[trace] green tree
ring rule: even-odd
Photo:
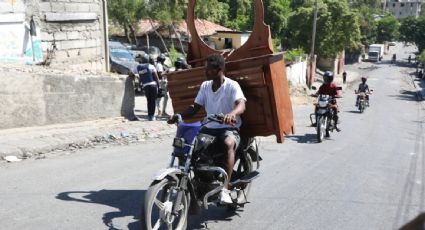
[[[418,48],[419,52],[422,52],[425,48],[425,16],[422,16],[418,18],[409,17],[402,20],[400,28],[400,40],[404,42],[409,43],[415,44]]]
[[[376,21],[372,11],[367,7],[363,6],[357,10],[357,14],[359,19],[359,23],[361,35],[361,40],[363,44],[370,44],[375,43],[377,35],[377,21]]]
[[[126,36],[128,40],[128,42],[132,43],[137,44],[136,33],[138,21],[141,19],[141,14],[143,6],[142,4],[143,0],[109,0],[108,3],[108,14],[111,20],[117,23],[123,27]]]
[[[291,10],[290,6],[291,0],[264,0],[265,19],[265,23],[269,25],[271,29],[272,37],[277,38],[282,38],[285,33],[286,28],[287,30],[288,19],[291,14]]]
[[[331,0],[323,0],[319,4],[317,23],[317,28],[315,49],[315,53],[322,57],[329,58],[336,57],[337,54],[347,48],[357,47],[360,40],[360,32],[357,14],[349,10],[349,4],[345,1]],[[298,7],[296,11],[289,19],[286,40],[289,44],[289,48],[296,48],[300,47],[306,50],[310,50],[311,45],[313,13],[313,7],[312,2],[307,2],[304,6]]]
[[[417,29],[415,39],[415,43],[417,46],[420,52],[423,52],[421,51],[425,50],[425,16],[423,16],[417,19]]]
[[[397,19],[393,16],[392,15],[388,15],[378,21],[377,26],[377,41],[378,43],[382,43],[385,41],[392,41],[399,38],[399,30],[400,24]]]
[[[425,5],[423,2],[421,6],[421,11],[420,16],[425,16]]]
[[[425,64],[425,50],[423,50],[420,54],[418,58],[418,61],[423,64]]]
[[[414,44],[416,40],[416,31],[418,30],[417,25],[418,20],[416,18],[412,17],[408,17],[401,20],[401,24],[399,30],[400,36],[400,40],[407,43],[412,43]]]
[[[160,0],[162,1],[154,0],[146,0],[144,6],[144,17],[151,20],[155,20],[160,22],[161,26],[168,28],[170,35],[174,33],[178,39],[179,37],[179,42],[181,51],[184,52],[183,45],[180,39],[180,37],[175,28],[177,23],[184,20],[186,11],[187,11],[188,0]],[[164,47],[166,48],[164,42]],[[174,47],[174,44],[171,45]]]
[[[208,20],[209,21],[223,25],[228,21],[229,4],[228,3],[217,0],[198,0],[197,2],[195,11],[197,18],[204,19]]]
[[[228,0],[229,10],[228,15],[229,13],[229,19],[225,24],[225,26],[235,30],[239,30],[241,31],[248,30],[252,30],[252,28],[254,20],[254,12],[253,1],[251,0]]]
[[[379,9],[381,8],[381,0],[350,0],[350,6],[356,8],[361,8],[365,6],[372,10]]]

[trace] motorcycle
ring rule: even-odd
[[[177,134],[173,141],[174,149],[169,167],[158,172],[155,176],[145,196],[145,201],[142,210],[142,227],[148,230],[155,229],[186,229],[189,214],[197,214],[201,208],[207,209],[211,205],[215,204],[219,205],[219,194],[228,180],[230,193],[233,203],[225,206],[231,209],[242,207],[246,204],[252,181],[260,175],[258,171],[260,158],[256,138],[248,138],[241,136],[241,143],[236,151],[234,171],[229,179],[224,167],[223,160],[226,153],[216,143],[216,137],[199,132],[202,127],[211,122],[222,122],[224,115],[220,115],[208,115],[203,122],[191,123],[184,123],[180,117],[177,123]],[[253,166],[256,161],[256,170]]]
[[[332,97],[329,95],[325,95],[321,94],[317,96],[313,95],[311,96],[318,97],[318,101],[315,104],[315,113],[310,114],[310,120],[312,124],[315,128],[317,133],[317,138],[319,143],[322,142],[325,137],[330,137],[330,132],[332,132],[336,129],[336,125],[334,121],[335,112],[337,107],[336,103],[333,103],[337,97]],[[342,89],[341,87],[338,87],[338,91]]]
[[[369,106],[369,101],[367,97],[371,93],[362,92],[358,92],[356,89],[355,93],[358,97],[358,101],[357,105],[360,112],[361,113],[363,113],[367,106],[368,108]]]

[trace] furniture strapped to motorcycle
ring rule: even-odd
[[[285,63],[283,59],[283,53],[272,53],[272,43],[269,26],[264,23],[264,8],[261,0],[254,0],[255,12],[255,21],[251,35],[247,41],[240,48],[229,51],[221,51],[210,48],[199,36],[195,26],[195,10],[196,0],[190,0],[188,9],[187,20],[188,29],[191,36],[191,40],[188,46],[188,62],[194,68],[186,70],[178,71],[167,74],[169,91],[172,101],[174,112],[180,113],[193,103],[202,82],[207,80],[204,73],[204,63],[209,54],[218,53],[225,57],[226,61],[225,75],[239,83],[247,99],[246,110],[242,116],[243,124],[241,128],[241,134],[249,137],[260,136],[276,135],[278,143],[283,143],[284,135],[294,133],[294,125],[292,107],[289,92],[288,82],[286,76]],[[191,119],[185,119],[190,122],[202,120],[206,113],[200,113]]]

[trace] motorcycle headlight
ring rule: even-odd
[[[319,101],[319,106],[322,107],[326,107],[328,103],[326,102],[328,101]]]

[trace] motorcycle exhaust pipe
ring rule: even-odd
[[[197,168],[197,170],[202,171],[213,172],[217,172],[223,175],[224,177],[224,184],[227,184],[229,180],[228,176],[226,172],[223,168],[219,167],[218,167],[202,166],[204,167]],[[208,198],[215,194],[219,192],[223,189],[224,185],[220,186],[218,186],[218,187],[212,190],[205,195],[203,199],[203,204],[205,209],[208,209]]]

